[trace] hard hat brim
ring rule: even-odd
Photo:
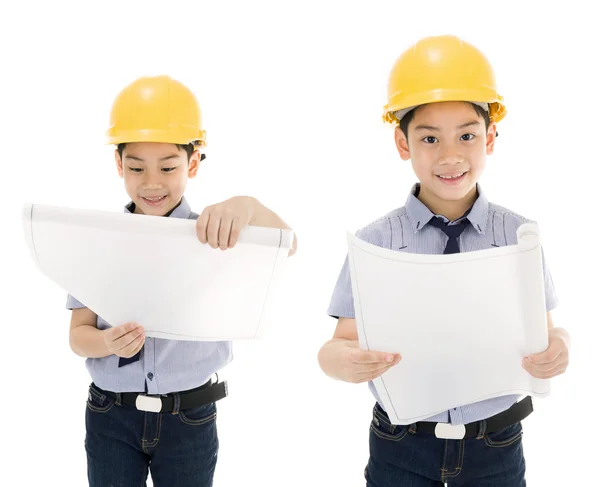
[[[384,107],[384,111],[382,116],[384,121],[390,123],[398,123],[395,112],[406,108],[432,103],[450,101],[459,101],[488,103],[490,106],[490,120],[494,122],[498,122],[505,116],[506,110],[504,106],[502,97],[497,94],[495,90],[487,87],[480,87],[480,88],[468,90],[451,90],[447,89],[441,90],[436,90],[413,93],[405,95],[400,92],[392,96],[389,101]]]
[[[130,131],[118,130],[118,133],[113,133],[110,129],[107,132],[107,144],[112,144],[117,145],[123,143],[148,142],[165,143],[184,145],[195,143],[196,146],[202,147],[206,146],[205,135],[205,131],[191,133],[188,135],[182,135],[180,130],[175,135],[172,131],[160,130],[132,130]]]

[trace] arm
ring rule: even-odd
[[[196,232],[201,243],[207,243],[214,249],[218,248],[224,250],[235,247],[244,225],[251,225],[259,227],[278,228],[290,230],[289,226],[275,213],[251,196],[235,196],[220,203],[205,207],[196,222]],[[295,255],[297,244],[296,236],[294,233],[294,241],[288,255]]]
[[[570,349],[571,343],[570,336],[566,329],[555,326],[551,313],[551,311],[547,311],[547,324],[549,333],[549,337],[555,336],[561,338],[564,342],[567,348]]]
[[[97,358],[106,357],[110,354],[104,342],[102,331],[96,327],[96,323],[97,315],[87,308],[73,309],[70,326],[69,341],[70,346],[73,352],[82,357]]]
[[[253,209],[250,217],[249,225],[285,229],[291,229],[276,213],[260,203],[257,199],[250,197],[245,198],[249,198],[250,204]],[[297,245],[297,239],[295,233],[292,247],[288,255],[291,256],[296,253]]]
[[[123,357],[130,357],[136,354],[143,346],[145,338],[142,328],[130,323],[117,327],[100,330],[96,327],[97,315],[87,308],[73,309],[70,327],[69,340],[70,346],[74,353],[82,357],[91,358],[102,358],[114,354]]]

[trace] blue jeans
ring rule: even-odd
[[[116,404],[116,400],[105,395],[91,384],[89,391],[86,412],[86,435],[85,444],[88,466],[88,478],[90,487],[144,487],[150,469],[154,487],[211,487],[219,447],[216,426],[216,408],[214,403],[173,413],[158,413],[146,412],[124,405]]]
[[[480,421],[479,437],[460,440],[438,439],[434,434],[417,431],[414,425],[395,426],[390,424],[388,416],[377,403],[374,409],[370,432],[370,458],[364,473],[368,487],[441,487],[445,483],[450,487],[525,487],[525,462],[522,443],[522,426],[520,422],[495,433],[485,433],[485,421]]]

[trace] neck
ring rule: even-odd
[[[477,189],[475,185],[461,200],[444,200],[439,197],[422,185],[421,185],[418,198],[423,204],[429,208],[432,213],[445,216],[448,220],[453,221],[464,215],[473,205],[478,198]]]

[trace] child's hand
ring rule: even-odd
[[[139,352],[143,346],[145,341],[145,336],[143,328],[133,323],[128,323],[123,325],[106,329],[103,335],[105,344],[110,352],[120,357],[127,358],[132,357]]]
[[[532,354],[524,358],[522,365],[533,377],[547,379],[557,376],[565,372],[569,362],[569,348],[567,343],[562,334],[563,329],[557,328],[549,328],[549,345],[545,351],[537,354]]]
[[[354,383],[360,383],[372,380],[380,376],[390,368],[400,362],[401,356],[397,354],[363,350],[359,348],[359,344],[357,340],[352,340],[340,339],[329,342],[323,349],[322,365],[329,375],[337,379]]]
[[[207,243],[214,249],[219,248],[223,250],[234,247],[238,240],[241,229],[249,223],[252,217],[257,203],[254,198],[243,196],[236,196],[218,204],[212,205],[205,208],[197,220],[196,228],[198,239],[203,243]]]

